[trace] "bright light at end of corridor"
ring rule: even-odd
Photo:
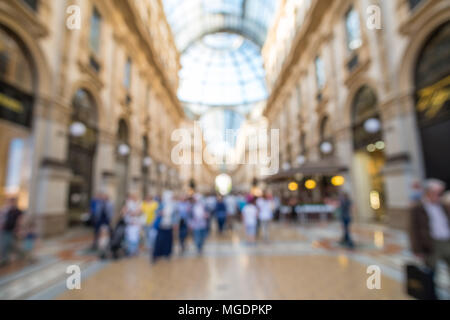
[[[226,174],[222,174],[218,176],[217,176],[215,181],[217,190],[221,195],[226,195],[230,193],[232,188],[232,180],[230,176]]]

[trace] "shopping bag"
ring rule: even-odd
[[[437,300],[433,278],[433,271],[429,268],[411,264],[406,266],[406,280],[407,292],[410,296],[419,300]]]

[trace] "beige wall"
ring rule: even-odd
[[[411,11],[407,0],[359,0],[333,1],[319,0],[314,1],[298,1],[295,9],[298,14],[294,35],[288,32],[288,37],[276,37],[283,15],[289,18],[290,11],[286,10],[291,1],[283,1],[263,52],[268,75],[267,80],[271,92],[265,113],[270,127],[279,128],[290,127],[282,131],[280,151],[285,158],[289,142],[293,145],[294,159],[300,152],[300,136],[292,133],[305,130],[309,161],[313,161],[318,158],[319,130],[320,119],[326,115],[331,119],[338,159],[349,166],[349,189],[358,195],[358,168],[353,165],[351,119],[351,105],[355,94],[362,85],[370,85],[377,94],[382,119],[387,161],[384,169],[385,187],[387,193],[388,223],[401,227],[405,226],[409,189],[412,180],[423,177],[424,173],[413,104],[413,73],[416,58],[425,40],[437,26],[450,19],[450,2],[443,0],[425,0]],[[350,73],[346,67],[349,57],[346,42],[344,15],[352,3],[359,13],[363,43],[358,50],[359,66]],[[320,104],[316,98],[317,88],[315,78],[314,59],[319,53],[324,61],[327,79],[323,94],[324,98]],[[367,7],[374,4],[381,8],[382,30],[366,28]],[[358,216],[363,220],[367,220],[369,209],[364,195],[356,199]],[[289,100],[296,94],[298,85],[301,89],[301,102]],[[409,160],[389,160],[403,154],[409,155]],[[283,51],[286,46],[290,48],[287,52]],[[280,45],[283,41],[292,43]]]
[[[119,119],[124,118],[128,124],[131,150],[128,175],[130,190],[141,196],[142,184],[141,170],[142,156],[142,136],[147,135],[150,143],[150,156],[154,159],[150,178],[153,182],[152,192],[160,191],[169,178],[163,175],[162,179],[156,179],[156,164],[165,163],[171,169],[171,185],[176,186],[178,168],[172,165],[170,159],[171,142],[170,137],[171,131],[178,126],[183,116],[176,94],[178,83],[179,57],[159,0],[135,1],[67,0],[40,0],[38,12],[34,12],[19,0],[9,0],[0,2],[0,24],[8,27],[24,42],[36,66],[38,89],[32,131],[33,147],[33,165],[30,180],[31,187],[29,213],[35,216],[40,222],[44,235],[56,234],[66,230],[66,221],[68,188],[71,171],[67,166],[67,146],[71,113],[71,103],[74,93],[82,87],[94,97],[98,111],[98,146],[96,151],[93,178],[94,190],[105,189],[113,198],[117,197],[117,178],[110,174],[115,172],[116,136]],[[88,42],[92,9],[95,4],[102,17],[99,61],[101,68],[99,73],[95,72],[89,64],[90,51]],[[68,5],[77,5],[81,8],[82,29],[72,30],[66,28],[67,9]],[[128,56],[132,59],[132,78],[129,94],[132,99],[129,105],[125,104],[126,90],[123,85],[124,68]]]

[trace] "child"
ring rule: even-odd
[[[130,214],[125,217],[126,225],[126,235],[125,233],[127,248],[127,256],[134,256],[138,255],[139,251],[140,232],[141,226],[141,220],[139,215],[134,214]]]
[[[246,230],[247,240],[250,244],[254,244],[256,240],[256,235],[258,219],[258,209],[255,204],[257,200],[253,197],[249,199],[249,203],[244,207],[242,212],[244,225]]]
[[[23,249],[25,261],[28,263],[33,263],[34,261],[33,252],[35,247],[35,243],[37,238],[36,224],[35,221],[31,220],[26,227],[25,231],[25,235],[23,241]]]

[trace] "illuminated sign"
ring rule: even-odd
[[[0,119],[4,119],[11,122],[27,127],[31,127],[32,112],[33,98],[30,94],[25,93],[4,82],[0,80]]]

